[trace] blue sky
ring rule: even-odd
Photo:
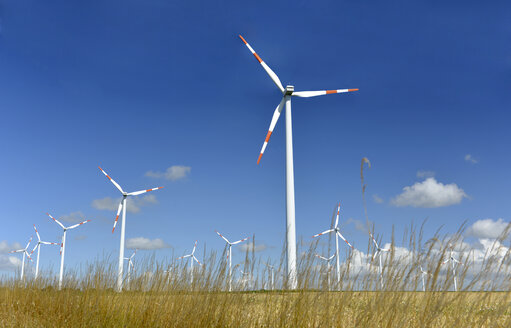
[[[204,246],[221,251],[225,243],[213,232],[215,228],[234,240],[255,234],[257,242],[267,247],[258,254],[276,260],[285,239],[285,149],[284,116],[280,119],[260,165],[255,164],[275,107],[280,101],[280,93],[237,36],[241,33],[285,84],[293,84],[296,90],[359,88],[357,93],[293,100],[293,117],[297,235],[305,240],[328,227],[335,204],[341,200],[344,235],[358,248],[367,249],[367,234],[357,229],[355,220],[364,221],[360,183],[360,160],[366,155],[373,165],[366,173],[368,212],[378,234],[389,240],[393,224],[399,237],[410,223],[420,223],[427,217],[426,234],[431,234],[442,225],[445,233],[454,233],[466,219],[469,226],[482,219],[509,221],[509,141],[511,64],[509,2],[444,1],[344,1],[244,2],[234,1],[175,2],[159,1],[97,1],[82,3],[63,1],[5,1],[0,7],[0,145],[2,152],[0,171],[2,210],[1,251],[26,243],[36,223],[44,240],[56,241],[61,231],[44,213],[63,218],[77,212],[94,221],[69,233],[66,264],[73,268],[105,253],[117,256],[120,233],[110,234],[116,210],[99,210],[96,201],[120,196],[96,166],[100,165],[129,192],[164,185],[149,198],[136,200],[139,212],[128,213],[126,238],[159,239],[172,247],[138,253],[160,257],[185,254],[198,238],[200,253]],[[59,258],[57,249],[44,248],[40,265],[57,269]],[[174,166],[191,168],[181,176],[158,174]],[[10,272],[9,258],[3,253],[0,266],[4,273]]]

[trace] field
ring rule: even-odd
[[[1,288],[0,293],[0,326],[5,327],[511,327],[511,310],[509,293],[459,292],[327,292],[323,291],[273,292],[236,292],[232,293],[216,292],[133,292],[116,293],[110,290],[92,289],[81,291],[68,289],[64,291],[14,288]]]

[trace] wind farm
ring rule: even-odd
[[[509,3],[501,0],[490,3],[376,2],[278,1],[270,3],[145,1],[88,3],[55,1],[47,3],[10,1],[0,6],[0,106],[3,110],[0,122],[2,227],[0,231],[0,327],[511,327],[511,220],[509,204],[509,110]]]

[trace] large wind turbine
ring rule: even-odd
[[[126,204],[128,196],[134,196],[138,195],[163,188],[164,187],[160,187],[128,193],[124,191],[118,183],[113,180],[100,166],[99,168],[102,172],[122,194],[123,197],[119,205],[116,217],[113,226],[112,233],[114,232],[116,225],[120,215],[122,209],[122,220],[121,233],[120,244],[119,261],[117,283],[117,290],[122,292],[123,276],[124,246],[125,242],[125,236],[126,214]]]
[[[27,250],[32,240],[32,236],[31,236],[25,248],[23,249],[12,251],[9,253],[18,253],[22,252],[23,254],[22,264],[21,271],[20,280],[23,280],[24,274],[25,256],[27,256],[31,262],[32,260]]]
[[[58,243],[48,242],[42,241],[35,225],[34,224],[34,229],[36,233],[38,240],[37,244],[31,252],[32,255],[37,248],[36,272],[35,270],[35,278],[36,280],[38,276],[39,266],[40,250],[41,244],[52,245],[59,245]]]
[[[215,229],[215,231],[219,236],[225,240],[228,246],[228,251],[227,255],[229,267],[229,291],[233,290],[232,289],[232,270],[231,266],[232,260],[232,249],[231,251],[232,246],[240,243],[249,239],[249,237],[244,238],[244,239],[233,242],[232,243],[225,237],[217,231]]]
[[[75,228],[90,221],[91,220],[87,220],[71,226],[70,227],[66,227],[52,216],[48,213],[47,214],[48,216],[55,221],[58,225],[62,227],[63,231],[63,233],[61,245],[61,252],[60,250],[61,258],[60,270],[59,279],[59,291],[62,287],[63,278],[64,262],[65,251],[66,241],[66,234],[67,230],[70,230]]]
[[[458,264],[463,265],[463,263],[456,259],[453,255],[453,246],[450,242],[449,244],[450,250],[450,254],[448,259],[445,261],[441,263],[443,264],[447,264],[445,263],[451,262],[452,266],[453,277],[454,283],[454,291],[457,291],[456,269],[457,265]]]
[[[202,265],[200,262],[194,255],[196,248],[197,244],[197,240],[196,240],[192,251],[190,254],[179,257],[178,259],[182,259],[190,257],[190,284],[193,284],[193,263],[194,259],[201,267]]]
[[[291,99],[292,96],[303,97],[310,97],[354,91],[359,89],[343,89],[315,91],[294,91],[294,86],[288,85],[284,88],[279,78],[269,67],[254,50],[240,34],[239,36],[276,85],[283,95],[282,99],[274,112],[267,135],[263,144],[257,163],[259,163],[267,145],[283,108],[285,103],[286,109],[286,236],[287,258],[287,273],[290,289],[297,289],[296,250],[295,206],[294,187],[293,151],[292,142],[292,132]]]
[[[378,244],[371,232],[369,232],[369,233],[376,248],[376,252],[373,255],[372,261],[373,259],[373,262],[377,255],[379,258],[379,269],[381,286],[382,290],[383,288],[383,283],[382,264],[382,253],[385,252],[389,252],[390,250],[391,249],[380,248]]]
[[[125,258],[123,259],[128,261],[127,284],[129,289],[130,283],[131,273],[131,269],[135,270],[134,264],[133,263],[133,259],[137,251],[137,249],[136,248],[132,255],[128,258]]]
[[[340,232],[338,225],[339,223],[340,203],[338,205],[336,218],[334,228],[332,229],[327,230],[323,232],[313,236],[313,238],[316,237],[320,236],[324,234],[332,232],[335,234],[336,248],[336,262],[337,280],[338,285],[340,282],[340,269],[339,252],[339,248],[338,237],[340,237],[347,245],[353,249],[353,247],[343,236]]]

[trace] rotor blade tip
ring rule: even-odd
[[[357,88],[355,89],[348,89],[348,92],[356,91],[360,90]]]
[[[263,154],[261,153],[258,158],[257,162],[258,166],[260,162]]]
[[[246,41],[241,34],[239,36],[242,41],[246,44],[248,43]]]

